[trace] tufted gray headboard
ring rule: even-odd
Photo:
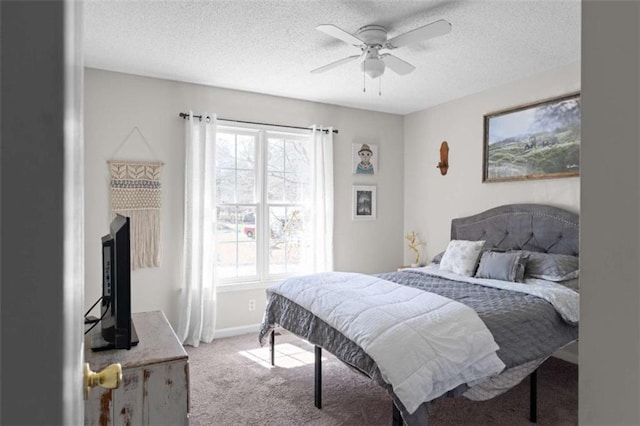
[[[504,250],[519,249],[532,251],[574,255],[579,256],[579,215],[556,207],[536,204],[512,204],[497,207],[472,216],[453,219],[451,225],[451,239],[464,240],[487,240],[485,247]]]

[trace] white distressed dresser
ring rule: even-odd
[[[129,350],[108,350],[94,353],[90,348],[90,340],[85,341],[85,362],[89,363],[92,370],[99,371],[111,363],[120,363],[122,367],[123,380],[119,388],[112,390],[99,387],[93,388],[85,405],[85,425],[97,426],[116,425],[167,425],[176,426],[188,424],[189,395],[189,375],[188,356],[163,313],[159,311],[133,314],[132,319],[140,342]]]

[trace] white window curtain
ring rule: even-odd
[[[313,227],[313,262],[314,272],[333,271],[333,247],[334,195],[333,172],[333,127],[326,128],[313,125],[313,157],[311,178],[314,210],[312,219]]]
[[[200,120],[190,110],[188,119],[184,120],[185,128],[185,179],[184,214],[183,275],[181,310],[178,331],[178,336],[183,344],[197,347],[200,342],[212,342],[214,334],[216,311],[216,297],[214,272],[215,256],[214,252],[215,242],[215,196],[216,192],[215,165],[216,115],[202,113]]]

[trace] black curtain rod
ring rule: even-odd
[[[237,123],[258,125],[273,126],[289,128],[307,130],[313,130],[308,127],[304,127],[284,125],[265,123],[254,122],[237,120],[233,120],[221,118],[218,118],[218,120],[229,122],[233,122]],[[181,112],[180,111],[179,116],[184,119],[188,119],[189,114]],[[202,120],[203,116],[201,115],[193,115],[193,117]],[[338,135],[338,130],[334,128],[333,133]],[[328,133],[329,129],[323,129],[322,132]],[[210,120],[210,116],[206,116],[206,120]]]

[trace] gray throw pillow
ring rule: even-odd
[[[526,251],[521,251],[529,255],[529,259],[526,265],[525,272],[525,276],[557,282],[579,278],[579,258],[575,256],[560,254],[545,253]]]
[[[440,263],[443,256],[445,252],[443,251],[433,257],[432,262],[432,263],[437,264],[439,264]]]
[[[475,276],[478,278],[483,278],[514,282],[524,282],[525,266],[527,264],[528,254],[523,252],[516,252],[506,253],[491,251],[486,251],[482,255],[478,269]]]
[[[445,252],[446,251],[442,251],[434,256],[431,261],[431,263],[435,264],[439,264]],[[494,248],[488,248],[484,245],[482,251],[491,251],[504,252],[505,250]]]

